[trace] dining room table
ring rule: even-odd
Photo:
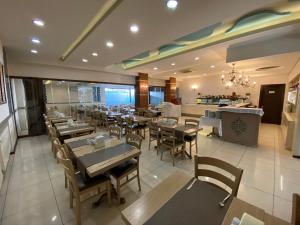
[[[288,223],[264,212],[264,210],[231,196],[222,207],[219,203],[227,197],[229,193],[218,186],[202,180],[198,180],[192,184],[194,179],[193,176],[184,171],[178,170],[163,181],[150,191],[142,196],[122,211],[121,214],[122,219],[126,225],[156,225],[160,224],[167,225],[181,225],[185,224],[192,225],[231,225],[233,217],[240,217],[245,212],[251,214],[261,220],[265,221],[265,225],[290,225]]]
[[[183,171],[179,170],[171,175],[146,194],[141,197],[126,208],[121,213],[123,221],[128,225],[155,225],[159,224],[168,225],[180,225],[184,224],[193,225],[221,225],[224,217],[231,203],[232,197],[229,198],[225,203],[224,207],[220,207],[219,203],[228,195],[228,192],[223,189],[204,181],[197,180],[189,190],[188,187],[193,181],[193,176]]]
[[[171,120],[160,120],[152,122],[155,123],[159,128],[166,127],[164,128],[174,129],[176,137],[181,139],[183,140],[185,135],[194,135],[196,134],[201,130],[203,129],[199,127],[199,126],[191,124],[187,124],[177,123]],[[187,152],[185,149],[185,154],[191,159],[192,159],[192,155],[191,152]]]
[[[77,124],[73,124],[75,125],[70,125],[58,126],[56,129],[57,134],[60,139],[64,141],[66,139],[69,137],[75,136],[76,135],[80,135],[88,133],[91,133],[95,131],[95,127],[92,126],[88,124],[81,125]]]
[[[141,124],[146,123],[152,120],[151,118],[142,116],[132,115],[124,115],[120,117],[123,119],[130,118],[134,121],[133,122],[137,124]]]
[[[70,119],[74,119],[73,118],[72,116],[62,116],[64,117],[51,116],[49,117],[48,115],[48,119],[53,125],[57,123],[61,123],[66,122]]]
[[[73,163],[76,163],[77,167],[81,174],[84,180],[88,180],[93,178],[99,175],[107,172],[111,169],[119,165],[120,165],[126,161],[137,157],[141,154],[141,150],[133,146],[126,143],[122,143],[117,137],[111,137],[107,134],[94,133],[94,134],[87,135],[70,139],[65,140],[65,143],[69,150]],[[95,206],[98,206],[102,198],[100,196],[99,200],[94,203]],[[115,189],[113,186],[113,196],[118,196]],[[125,199],[121,197],[121,202],[124,203]],[[95,141],[91,140],[98,140],[95,146]]]

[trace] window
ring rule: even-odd
[[[133,105],[135,102],[135,91],[133,87],[131,88],[105,88],[105,105],[109,107],[109,106],[122,105]]]
[[[160,104],[160,103],[164,101],[164,96],[165,92],[164,87],[150,87],[149,90],[149,100],[151,101],[149,101],[151,105],[156,106]]]

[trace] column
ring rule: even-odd
[[[166,81],[165,88],[165,101],[168,102],[176,103],[176,78],[172,77],[170,77],[170,79]]]
[[[144,73],[139,73],[137,77],[136,78],[135,102],[136,109],[137,108],[142,108],[147,109],[148,107],[149,90],[148,79],[148,74]]]

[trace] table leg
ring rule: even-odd
[[[97,201],[93,202],[93,206],[94,208],[99,207],[99,206],[103,200],[105,196],[107,196],[106,192],[105,194],[104,192],[99,198]],[[111,184],[112,195],[112,199],[116,199],[117,200],[118,195],[116,190],[114,186]],[[120,204],[124,204],[126,203],[126,199],[122,197],[120,199]]]

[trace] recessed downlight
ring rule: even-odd
[[[197,61],[199,60],[199,57],[195,57],[194,60]]]
[[[38,54],[38,51],[36,49],[32,49],[29,51],[33,54]]]
[[[213,68],[211,69],[215,68],[215,65],[211,65],[210,68]]]
[[[139,30],[139,26],[135,24],[132,24],[130,27],[130,31],[133,33],[137,33]]]
[[[92,55],[92,56],[97,57],[98,55],[98,53],[97,52],[93,52]]]
[[[178,73],[176,72],[172,73],[175,75]]]
[[[158,70],[158,67],[154,67],[153,70]]]
[[[175,66],[177,64],[174,62],[170,64],[173,66]]]
[[[170,9],[175,10],[177,8],[178,4],[178,0],[167,0],[167,7]]]
[[[39,27],[44,27],[45,26],[45,22],[43,20],[39,19],[33,19],[33,21],[32,21],[34,25],[38,26]]]
[[[41,43],[39,39],[35,37],[31,39],[31,42],[35,44],[40,44]]]
[[[106,46],[110,48],[114,47],[114,43],[111,41],[107,41],[106,44]]]
[[[87,63],[88,61],[88,59],[84,58],[82,58],[82,62]]]

